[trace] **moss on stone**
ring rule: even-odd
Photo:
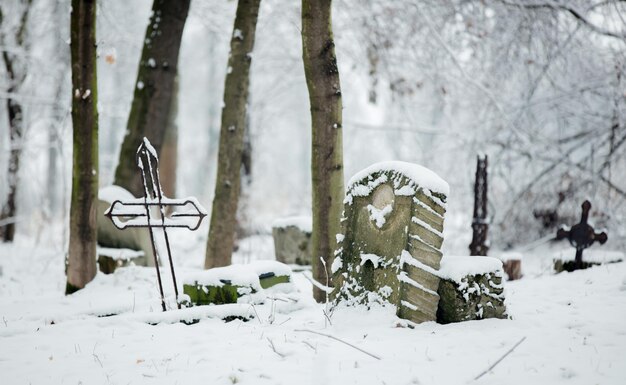
[[[220,304],[236,303],[239,296],[239,290],[241,286],[226,284],[221,286],[201,285],[196,283],[195,285],[183,284],[183,290],[184,294],[188,295],[192,304],[197,305]]]
[[[260,279],[260,284],[263,289],[266,289],[275,285],[283,283],[289,283],[290,281],[290,277],[288,276],[280,275],[282,276],[277,276],[272,274],[271,276],[265,276],[267,277],[261,276]]]
[[[448,323],[491,318],[496,318],[503,319],[507,317],[501,277],[492,272],[478,275],[469,275],[463,279],[461,283],[443,279],[440,282],[438,293],[440,297],[437,313],[437,322],[445,324]]]

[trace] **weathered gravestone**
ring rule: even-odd
[[[280,284],[290,284],[292,272],[288,265],[275,261],[256,261],[249,264],[241,265],[233,265],[215,268],[188,274],[183,281],[183,292],[189,297],[190,305],[195,306],[201,305],[237,303],[241,298],[253,303],[262,303],[266,298],[264,290]]]
[[[311,217],[301,216],[289,217],[277,219],[272,225],[272,231],[275,249],[276,260],[286,264],[311,265],[311,247],[312,221]]]
[[[398,316],[417,323],[435,320],[439,299],[437,292],[439,284],[437,273],[442,255],[440,250],[443,240],[443,227],[447,196],[449,192],[448,184],[433,172],[418,165],[402,162],[384,162],[370,166],[353,177],[348,184],[342,221],[342,234],[338,235],[338,249],[332,266],[334,290],[333,295],[336,301],[350,304],[376,302],[390,303],[396,306]]]
[[[441,278],[438,291],[440,298],[437,314],[437,322],[444,324],[448,323],[491,318],[507,318],[503,288],[503,276],[502,261],[492,257],[456,256],[445,256],[441,261],[441,265],[438,274]]]
[[[112,274],[117,268],[132,265],[146,266],[144,252],[140,250],[136,250],[120,248],[109,248],[97,247],[98,265],[100,271],[105,274]]]
[[[123,230],[117,228],[110,219],[105,216],[104,214],[111,204],[117,200],[122,201],[131,201],[136,199],[130,192],[119,186],[112,185],[104,187],[99,190],[99,194],[97,208],[97,228],[98,260],[101,271],[108,274],[113,272],[118,265],[119,259],[114,257],[121,253],[136,265],[141,266],[154,266],[154,257],[149,232],[147,228],[136,227]],[[117,254],[112,250],[118,250]],[[134,253],[127,251],[136,251]]]

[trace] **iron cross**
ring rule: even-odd
[[[572,247],[576,247],[575,268],[577,270],[582,268],[582,258],[583,250],[591,246],[596,241],[603,245],[607,240],[609,238],[605,232],[596,232],[588,223],[588,217],[591,206],[592,205],[587,199],[582,205],[582,213],[580,222],[576,224],[569,230],[564,226],[558,229],[556,239],[559,240],[566,238],[568,239]]]
[[[181,305],[178,299],[178,291],[167,228],[178,227],[183,227],[193,231],[197,229],[206,215],[206,211],[195,198],[177,199],[171,199],[164,196],[161,187],[158,168],[158,157],[155,150],[146,137],[137,149],[137,164],[141,171],[145,196],[129,202],[114,201],[105,213],[117,228],[122,229],[130,227],[147,227],[149,231],[153,252],[163,312],[166,311],[164,296],[159,266],[159,258],[155,240],[155,228],[162,228],[169,263],[178,307],[180,309]],[[170,208],[178,209],[181,211],[173,212],[168,218],[165,211]]]

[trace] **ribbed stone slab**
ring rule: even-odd
[[[348,185],[344,206],[342,234],[337,237],[339,242],[335,260],[332,266],[335,301],[350,304],[376,302],[395,305],[399,316],[417,323],[436,320],[439,297],[438,293],[439,279],[437,272],[442,255],[440,249],[443,242],[443,230],[447,184],[431,171],[419,166],[401,162],[389,162],[372,166],[354,177]]]

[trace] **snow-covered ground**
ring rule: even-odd
[[[507,306],[512,319],[475,321],[448,325],[425,323],[412,329],[395,317],[391,308],[357,309],[337,308],[329,324],[323,314],[324,307],[312,302],[310,282],[300,273],[294,273],[294,301],[281,298],[282,293],[258,306],[239,304],[226,308],[208,307],[161,313],[153,268],[126,267],[109,276],[101,274],[85,289],[71,296],[64,297],[63,252],[44,246],[32,246],[32,239],[19,239],[16,244],[0,246],[0,384],[11,384],[417,384],[626,384],[626,263],[615,263],[577,272],[554,275],[549,272],[550,249],[524,254],[525,279],[506,283]],[[182,232],[176,236],[177,275],[182,276],[202,265],[202,242],[194,242],[196,235]],[[238,262],[273,258],[271,238],[260,236],[243,241],[234,259]],[[220,316],[225,311],[256,314],[248,323],[237,320],[226,323],[209,316]],[[197,316],[202,312],[203,320],[191,326],[171,321],[176,318]],[[524,337],[524,341],[489,372],[474,380]],[[171,281],[165,275],[164,288],[171,293]],[[311,332],[318,332],[337,337],[340,341]]]

